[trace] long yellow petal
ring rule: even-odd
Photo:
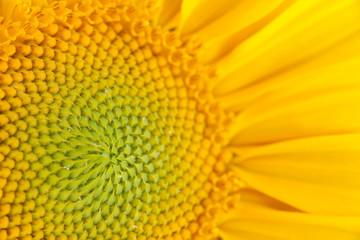
[[[203,51],[200,52],[199,57],[202,62],[209,64],[217,61],[230,52],[242,42],[249,38],[258,32],[272,21],[288,8],[295,0],[286,0],[284,1],[239,1],[240,5],[240,9],[236,9],[239,11],[231,11],[227,14],[225,14],[219,19],[215,19],[215,21],[209,21],[209,24],[199,29],[195,34],[203,40]],[[249,5],[243,8],[241,7],[245,4]]]
[[[237,117],[235,121],[231,132],[234,136],[231,143],[238,146],[264,144],[297,138],[302,138],[312,136],[351,133],[360,133],[360,108],[357,104],[360,100],[360,85],[355,77],[354,83],[350,81],[343,85],[337,83],[341,74],[347,77],[345,72],[339,71],[333,79],[331,76],[322,80],[330,83],[323,86],[320,84],[315,87],[317,79],[304,85],[301,81],[293,82],[299,87],[285,88],[280,88],[261,97],[245,108]]]
[[[16,6],[20,1],[18,0],[1,0],[0,3],[0,17],[2,17],[6,19],[10,19],[10,18],[13,13]]]
[[[168,26],[169,21],[170,22],[180,13],[182,0],[161,0],[161,8],[157,21],[159,25],[164,26]]]
[[[355,215],[360,216],[360,143],[360,134],[349,134],[347,135],[325,136],[321,137],[307,138],[267,145],[262,147],[255,147],[249,150],[241,151],[241,147],[237,152],[237,156],[234,160],[234,169],[245,182],[250,186],[290,205],[307,212],[340,215]]]
[[[180,31],[181,31],[183,27],[185,22],[189,17],[195,10],[197,6],[201,3],[201,0],[182,0],[181,7],[181,14],[180,25],[178,26]]]
[[[246,0],[241,1],[235,0],[227,0],[223,1],[211,0],[207,0],[197,1],[198,3],[190,8],[186,6],[197,2],[185,0],[183,6],[184,15],[182,16],[181,31],[181,35],[186,35],[195,34],[203,41],[226,34],[229,34],[234,32],[249,25],[270,12],[280,4],[283,0],[270,1],[262,0],[258,1]]]
[[[322,239],[331,240],[358,240],[360,235],[360,218],[356,217],[338,217],[334,216],[309,214],[296,212],[282,211],[249,202],[245,202],[242,206],[224,219],[219,227],[220,236],[225,240],[302,240],[306,239],[313,240],[318,240]]]
[[[360,2],[356,0],[333,1],[318,0],[314,1],[298,1],[292,5],[282,14],[255,35],[243,42],[237,47],[217,63],[221,71],[220,80],[214,90],[217,95],[223,95],[233,91],[239,88],[253,83],[272,74],[275,74],[294,65],[305,61],[310,58],[318,55],[342,41],[349,36],[360,29]]]
[[[323,89],[343,86],[360,82],[360,73],[357,68],[360,64],[360,34],[356,34],[336,47],[329,50],[321,56],[310,60],[303,64],[297,66],[293,66],[286,71],[279,72],[273,76],[269,76],[247,87],[239,89],[235,91],[222,96],[218,98],[224,108],[230,111],[239,112],[263,95],[276,90],[276,94],[282,94],[282,92],[286,92],[290,89],[307,90],[302,87],[305,85],[312,88],[319,88]]]

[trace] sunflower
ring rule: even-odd
[[[356,0],[330,1],[198,0],[1,0],[0,5],[0,239],[126,239],[291,240],[315,239],[360,240],[360,65],[360,2]]]

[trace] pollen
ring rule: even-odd
[[[196,53],[172,33],[152,25],[151,6],[136,8],[126,1],[105,1],[90,3],[80,1],[75,4],[55,1],[41,9],[23,5],[24,17],[17,22],[7,21],[1,24],[7,29],[16,28],[12,37],[1,43],[2,49],[0,59],[0,239],[203,239],[215,237],[216,233],[212,223],[217,214],[228,209],[238,197],[234,178],[226,173],[224,166],[231,156],[224,148],[227,140],[227,122],[229,117],[214,100],[208,88],[209,70],[196,62]]]

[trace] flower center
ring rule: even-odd
[[[9,228],[7,232],[9,239],[31,235],[36,238],[83,239],[187,239],[210,235],[209,224],[219,205],[230,205],[229,193],[234,191],[221,183],[230,176],[223,174],[222,163],[230,157],[220,150],[223,144],[226,116],[212,99],[207,87],[207,69],[197,63],[191,51],[184,46],[180,46],[172,33],[160,30],[151,26],[144,12],[137,12],[132,6],[118,3],[100,6],[80,4],[72,9],[72,15],[65,15],[69,8],[56,2],[39,13],[32,12],[25,22],[28,30],[18,35],[8,48],[14,47],[15,51],[7,51],[0,64],[3,98],[1,104],[1,138],[4,143],[0,148],[1,157],[7,159],[1,163],[1,171],[6,180],[1,203],[3,218]],[[25,221],[26,225],[15,222],[16,216]],[[33,17],[38,20],[37,26],[31,26]]]

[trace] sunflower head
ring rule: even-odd
[[[38,1],[17,3],[2,9],[0,65],[0,113],[1,137],[0,156],[1,165],[0,200],[1,239],[68,239],[202,239],[216,236],[213,220],[215,216],[231,207],[238,197],[235,193],[237,188],[236,179],[230,174],[225,173],[225,165],[231,158],[231,153],[221,149],[227,141],[227,131],[231,116],[224,113],[212,96],[208,82],[211,71],[197,61],[195,45],[191,41],[181,42],[174,31],[165,30],[155,25],[152,16],[156,9],[150,1],[135,5],[130,1]]]

